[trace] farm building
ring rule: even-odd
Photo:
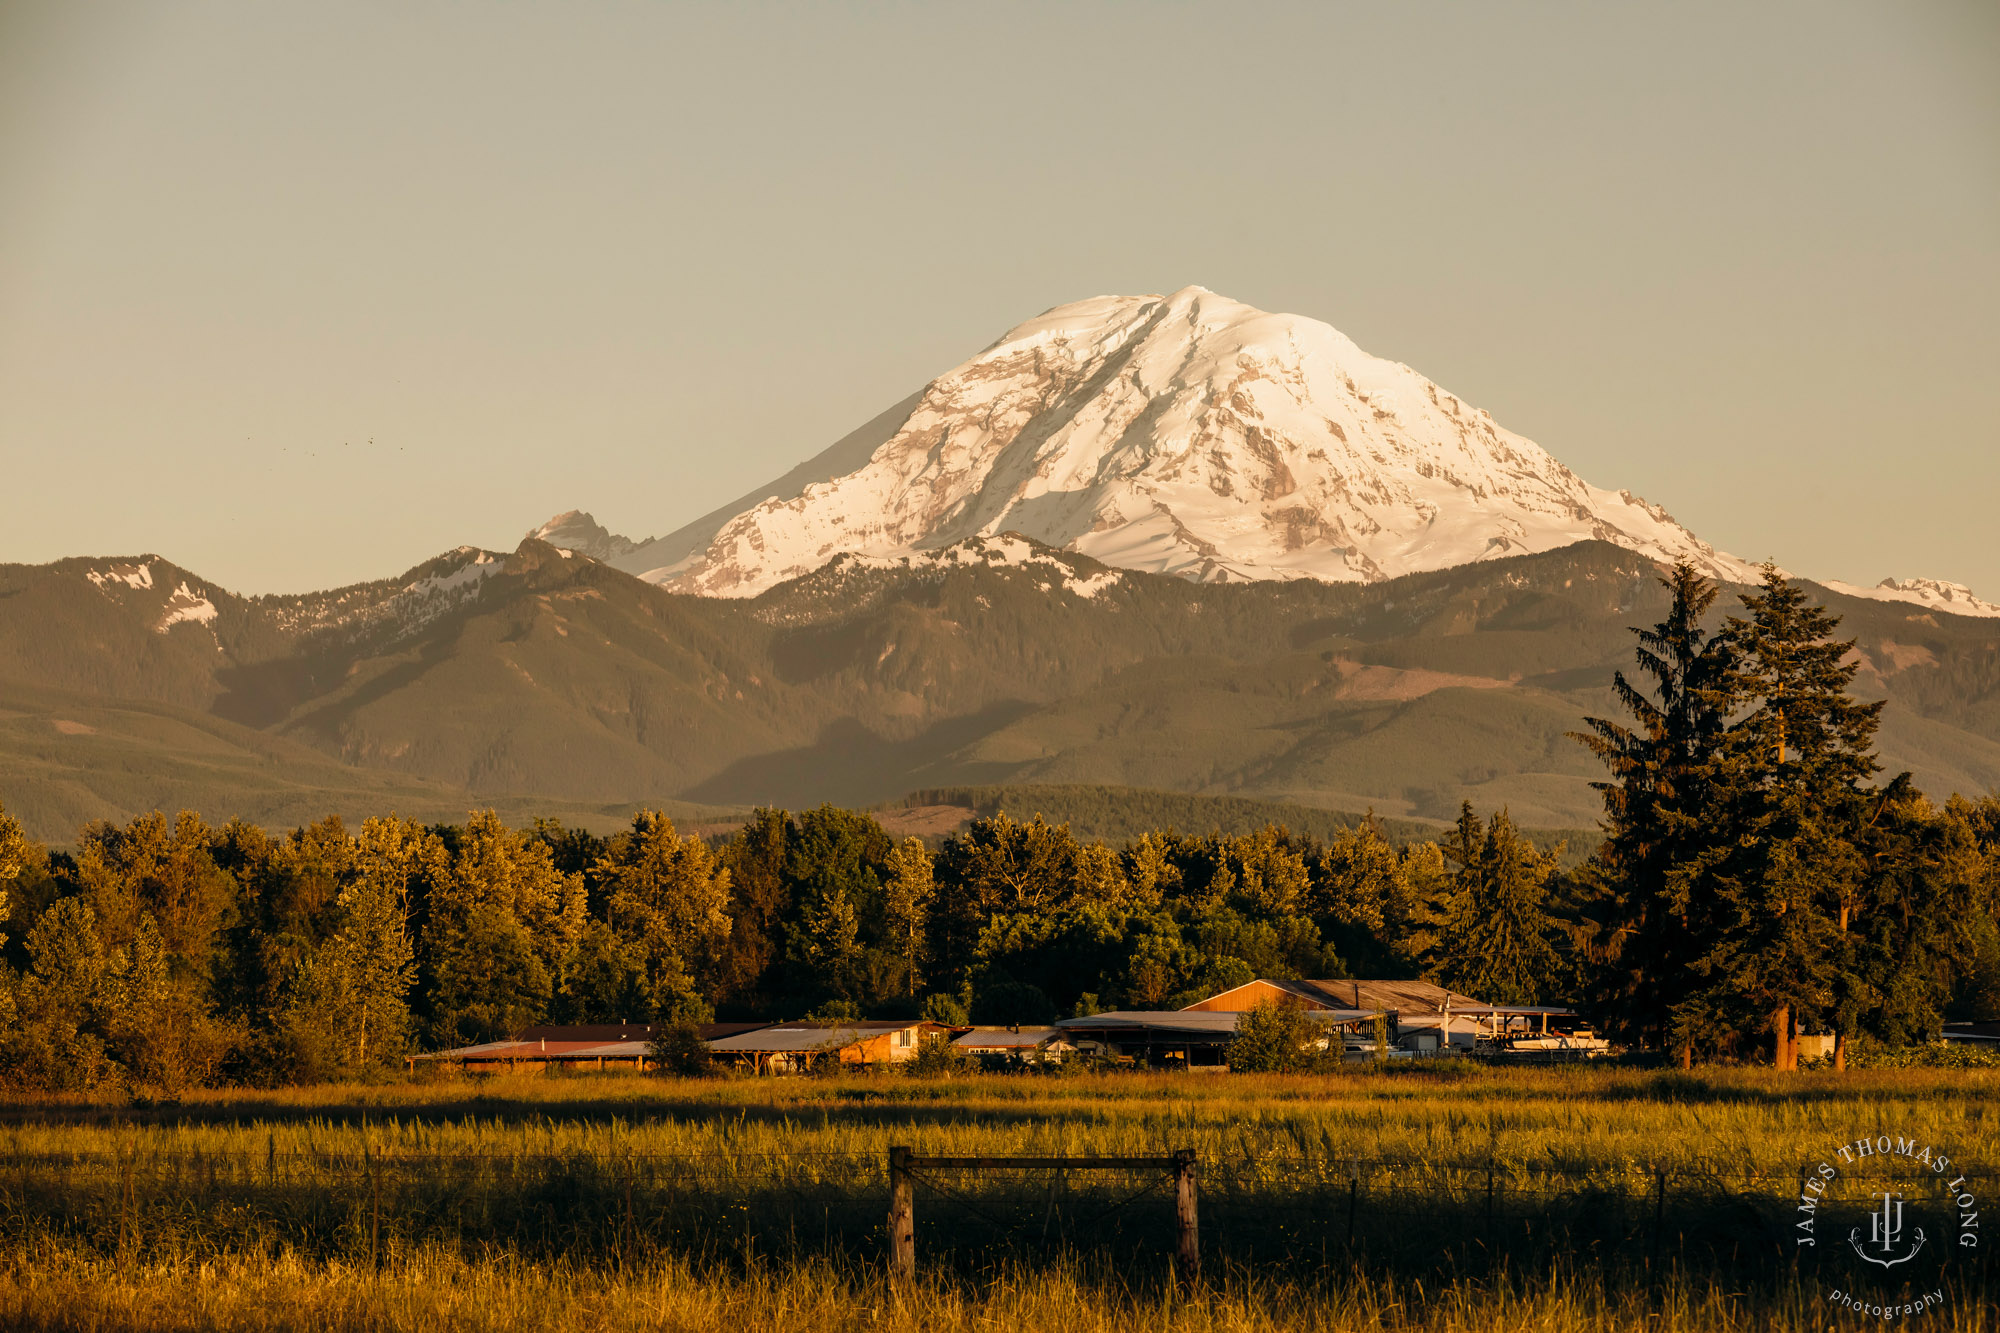
[[[1261,1003],[1298,1002],[1313,1010],[1377,1010],[1387,1015],[1391,1040],[1412,1049],[1438,1049],[1440,1035],[1448,1026],[1455,1046],[1474,1045],[1477,1024],[1463,1017],[1468,1009],[1484,1007],[1484,1002],[1431,983],[1413,980],[1296,980],[1256,979],[1186,1007],[1196,1011],[1248,1010]]]
[[[1059,1021],[1055,1026],[1081,1051],[1135,1059],[1149,1065],[1219,1068],[1227,1064],[1227,1049],[1246,1010],[1117,1011]],[[1344,1041],[1372,1026],[1378,1011],[1323,1008],[1311,1009],[1312,1014],[1329,1025],[1329,1039]]]
[[[872,1065],[899,1063],[914,1058],[925,1040],[951,1035],[951,1027],[923,1020],[897,1021],[811,1022],[803,1021],[759,1026],[756,1030],[707,1042],[711,1055],[755,1069],[759,1074],[801,1072],[822,1058],[835,1058],[845,1064]]]
[[[1405,1050],[1423,1053],[1441,1049],[1449,1032],[1449,1046],[1460,1051],[1602,1053],[1609,1046],[1580,1022],[1574,1010],[1563,1006],[1495,1006],[1431,983],[1415,980],[1299,980],[1257,979],[1189,1005],[1188,1011],[1224,1012],[1254,1008],[1258,1003],[1294,1001],[1314,1011],[1377,1010],[1387,1015],[1390,1041]]]
[[[501,1067],[518,1070],[539,1070],[554,1063],[605,1068],[608,1062],[628,1064],[642,1070],[647,1067],[652,1039],[664,1030],[664,1025],[638,1024],[547,1025],[528,1028],[510,1038],[411,1057],[410,1064],[420,1061],[445,1061],[490,1068]],[[752,1022],[697,1024],[694,1032],[704,1043],[753,1031],[767,1025]]]
[[[1020,1065],[1035,1060],[1058,1062],[1075,1053],[1076,1049],[1057,1028],[1049,1027],[982,1028],[966,1031],[954,1039],[952,1044],[955,1049],[978,1059],[984,1065],[995,1066]]]

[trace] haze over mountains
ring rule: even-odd
[[[917,788],[991,782],[1084,783],[1246,796],[1413,818],[1448,818],[1464,798],[1544,827],[1594,821],[1596,762],[1566,736],[1586,713],[1611,714],[1610,673],[1630,661],[1630,626],[1659,618],[1658,563],[1682,556],[1729,583],[1755,576],[1641,499],[1597,488],[1408,368],[1375,359],[1317,321],[1264,314],[1193,287],[1166,297],[1096,298],[1033,319],[779,480],[661,538],[632,542],[571,510],[504,554],[460,547],[393,579],[301,596],[240,598],[155,554],[0,567],[0,797],[44,838],[67,839],[82,820],[185,805],[272,822],[394,809],[433,818],[475,801],[572,817],[676,800],[700,808],[888,800]],[[1938,795],[2000,784],[2000,609],[1951,584],[1915,581],[1827,594],[1859,646],[1862,693],[1886,698],[1883,759]]]

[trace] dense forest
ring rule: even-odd
[[[180,1088],[213,1080],[268,1084],[357,1076],[409,1053],[490,1039],[535,1023],[926,1015],[953,1022],[1030,1023],[1105,1008],[1171,1009],[1253,977],[1428,977],[1492,1002],[1576,1001],[1628,1042],[1695,1058],[1762,1058],[1788,1066],[1801,1028],[1900,1045],[1932,1037],[1945,1017],[2000,1015],[2000,800],[1931,802],[1903,777],[1880,782],[1869,745],[1880,705],[1856,703],[1835,622],[1774,571],[1737,616],[1707,629],[1717,590],[1685,567],[1671,573],[1669,619],[1638,634],[1641,687],[1618,677],[1628,720],[1591,719],[1581,736],[1608,764],[1602,843],[1573,870],[1518,831],[1505,812],[1462,815],[1433,839],[1392,838],[1371,821],[1320,838],[1274,826],[1240,834],[1149,831],[1111,846],[1026,812],[985,814],[937,844],[890,837],[871,815],[829,806],[797,813],[765,808],[726,838],[687,836],[654,811],[608,839],[546,820],[518,830],[483,812],[458,825],[424,825],[386,815],[350,828],[333,818],[277,836],[242,821],[213,827],[191,812],[85,827],[73,853],[48,853],[0,811],[0,881],[11,918],[0,1004],[0,1074],[22,1089]]]

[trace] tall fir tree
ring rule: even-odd
[[[1594,784],[1604,798],[1603,842],[1583,873],[1595,891],[1596,961],[1592,986],[1602,1020],[1631,1044],[1653,1044],[1674,1052],[1683,1068],[1690,1065],[1695,1036],[1689,999],[1690,969],[1699,956],[1705,904],[1691,897],[1686,871],[1709,845],[1716,786],[1740,687],[1730,639],[1707,631],[1703,623],[1719,596],[1717,587],[1683,560],[1660,580],[1671,596],[1667,617],[1650,628],[1637,628],[1636,666],[1650,682],[1650,694],[1618,671],[1612,687],[1634,724],[1586,717],[1588,732],[1576,735],[1608,766],[1613,780]]]
[[[1718,804],[1697,878],[1708,890],[1714,914],[1695,965],[1717,1016],[1732,1015],[1741,1036],[1762,1027],[1771,1034],[1775,1066],[1797,1068],[1797,1032],[1805,1021],[1836,1022],[1846,993],[1866,981],[1843,968],[1851,953],[1841,939],[1852,924],[1852,906],[1865,892],[1870,867],[1858,844],[1870,816],[1871,796],[1863,784],[1881,770],[1870,748],[1884,702],[1863,703],[1848,694],[1859,664],[1848,659],[1855,643],[1833,638],[1840,622],[1768,563],[1760,590],[1740,597],[1749,617],[1731,617],[1723,634],[1733,658],[1734,687],[1750,710],[1734,724],[1717,775]]]

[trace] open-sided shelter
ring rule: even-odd
[[[799,1072],[828,1057],[852,1065],[895,1064],[915,1058],[925,1041],[950,1035],[952,1028],[925,1020],[896,1021],[800,1022],[771,1024],[743,1034],[708,1042],[710,1055],[754,1068],[759,1074]]]
[[[510,1038],[414,1056],[410,1062],[452,1061],[475,1067],[538,1070],[552,1064],[585,1065],[603,1068],[609,1063],[624,1063],[643,1071],[649,1064],[652,1040],[667,1028],[662,1024],[608,1024],[604,1025],[543,1025],[528,1028]],[[695,1035],[705,1043],[725,1037],[747,1033],[766,1025],[754,1022],[695,1024]]]
[[[1076,1047],[1066,1039],[1061,1031],[1053,1027],[1017,1027],[1003,1028],[981,1027],[967,1031],[952,1039],[954,1049],[978,1059],[983,1065],[1000,1067],[1025,1064],[1035,1061],[1059,1062],[1076,1052]]]
[[[1182,1010],[1168,1011],[1116,1011],[1058,1021],[1055,1026],[1081,1050],[1131,1058],[1150,1065],[1222,1066],[1227,1064],[1227,1051],[1247,1010]],[[1378,1011],[1314,1008],[1307,1012],[1327,1025],[1329,1041],[1341,1041],[1373,1024]]]

